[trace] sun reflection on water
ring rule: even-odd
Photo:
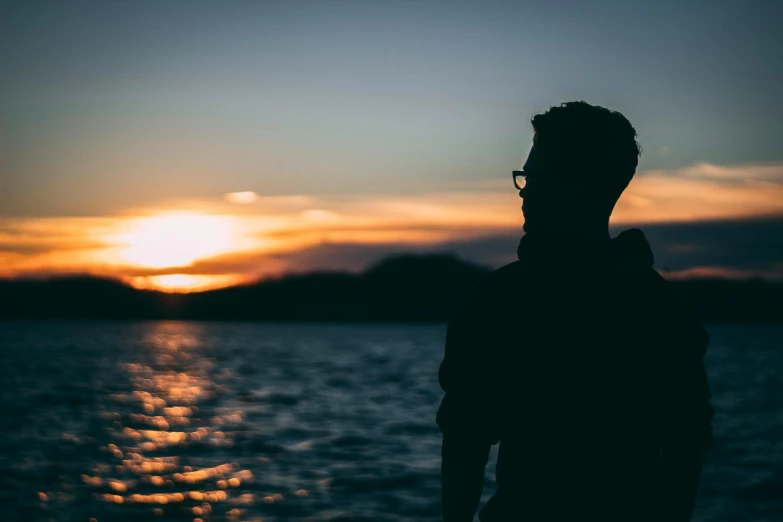
[[[229,390],[212,378],[217,368],[215,360],[200,354],[200,342],[191,325],[186,329],[173,323],[160,325],[148,335],[144,344],[149,350],[141,362],[123,363],[131,384],[131,391],[110,394],[109,399],[117,410],[106,414],[112,426],[107,430],[110,442],[100,448],[101,456],[89,472],[81,475],[82,483],[92,489],[94,498],[102,503],[138,513],[176,518],[191,517],[193,521],[217,519],[238,520],[249,506],[256,504],[256,494],[246,488],[255,481],[254,473],[235,462],[225,462],[213,465],[215,460],[201,457],[234,446],[236,429],[241,429],[246,414],[243,410],[224,411],[216,399]],[[283,495],[277,494],[259,499],[261,503],[280,501]]]

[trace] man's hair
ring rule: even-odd
[[[557,173],[571,183],[616,199],[626,187],[632,178],[642,149],[636,140],[637,134],[632,125],[621,113],[580,101],[575,101],[561,104],[533,117],[531,121],[534,131],[533,143],[536,150],[536,159],[543,169]]]

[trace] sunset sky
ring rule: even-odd
[[[783,278],[783,38],[779,30],[783,1],[628,2],[242,1],[214,2],[164,0],[123,2],[0,2],[0,277],[43,276],[83,273],[118,277],[136,286],[176,290],[204,289],[247,281],[266,275],[320,269],[359,270],[389,254],[404,251],[447,251],[495,267],[513,260],[523,221],[509,172],[522,166],[532,137],[530,116],[560,102],[579,99],[619,110],[635,125],[644,151],[637,175],[615,211],[614,230],[638,225],[648,233],[660,269],[682,275]]]

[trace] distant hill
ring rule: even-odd
[[[361,273],[319,272],[263,280],[253,284],[189,294],[177,294],[135,289],[117,281],[86,276],[46,280],[0,280],[0,319],[175,319],[286,321],[447,321],[455,306],[477,280],[491,271],[486,267],[466,262],[448,254],[411,255],[406,254],[388,258]],[[681,292],[702,322],[746,323],[783,323],[783,284],[754,280],[747,281],[697,279],[672,282]]]

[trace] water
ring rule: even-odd
[[[302,520],[437,520],[439,516],[439,434],[433,420],[441,395],[435,379],[444,341],[444,325],[284,325],[178,322],[114,323],[30,323],[0,323],[0,356],[4,375],[0,389],[0,517],[6,520],[194,520],[263,521]],[[783,518],[783,387],[778,375],[783,366],[783,327],[710,326],[712,338],[707,364],[714,393],[716,444],[709,454],[694,520],[768,522]],[[486,494],[493,489],[494,452],[488,468]]]

